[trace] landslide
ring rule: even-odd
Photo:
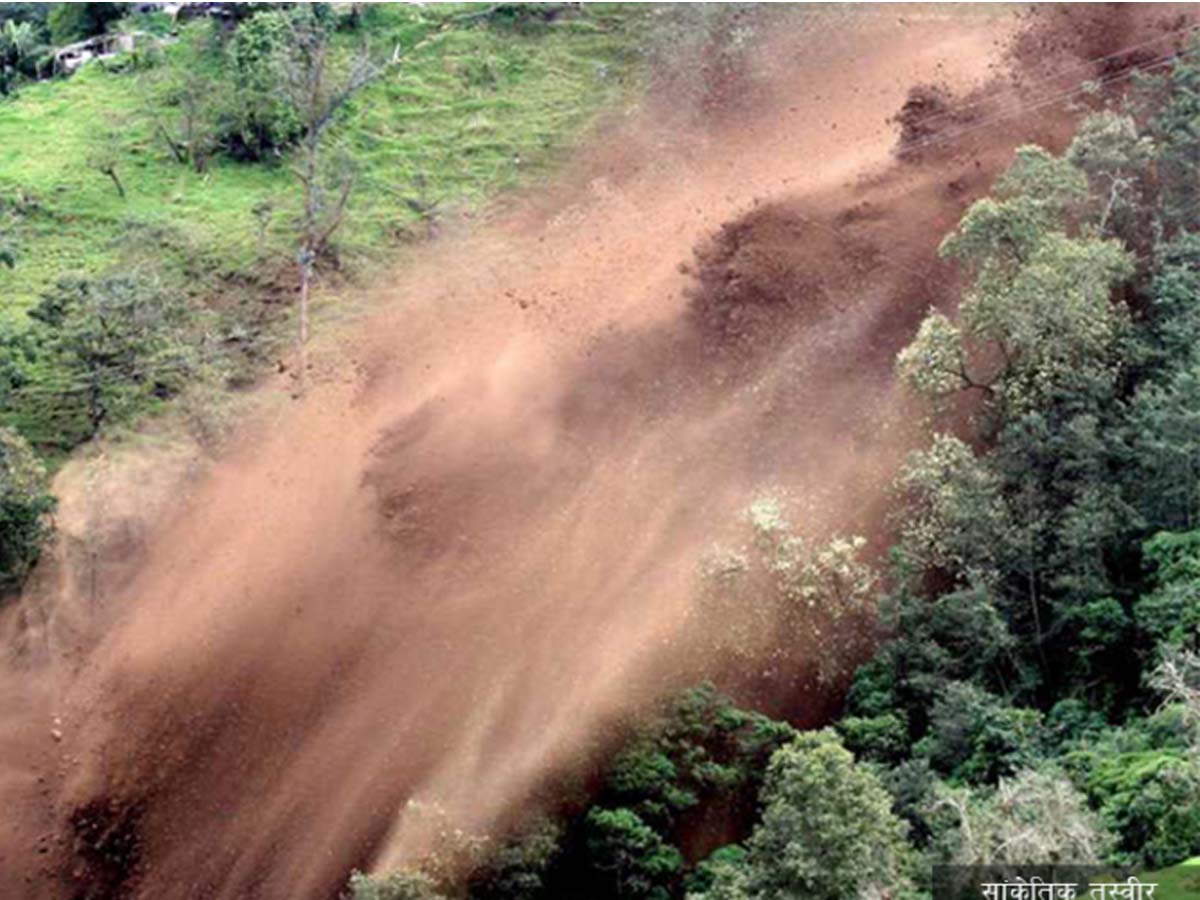
[[[670,689],[707,674],[802,723],[819,722],[833,700],[792,682],[732,677],[691,615],[698,559],[715,539],[737,539],[737,514],[764,489],[787,495],[806,535],[866,532],[880,545],[887,484],[918,436],[891,376],[892,361],[929,307],[953,305],[958,275],[935,256],[941,237],[1027,140],[1061,149],[1077,113],[1046,97],[1102,75],[1116,92],[1128,70],[1109,67],[1132,44],[1171,47],[1191,20],[1151,7],[1074,7],[1025,17],[919,6],[835,10],[763,41],[753,104],[728,97],[719,111],[683,118],[667,96],[605,129],[555,185],[497,211],[489,223],[442,240],[380,292],[379,310],[320,352],[313,388],[303,400],[261,416],[204,477],[187,483],[148,527],[120,528],[119,550],[77,572],[67,552],[0,624],[8,649],[0,675],[0,894],[7,898],[335,898],[351,867],[383,869],[422,857],[445,826],[487,832],[537,800],[543,779],[601,751],[608,728]],[[89,522],[86,496],[65,494],[63,518]]]

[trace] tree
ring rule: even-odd
[[[949,682],[941,691],[931,711],[928,732],[914,750],[914,756],[928,758],[932,768],[952,778],[979,783],[992,783],[1032,764],[1040,754],[1042,739],[1041,715],[1035,710],[1014,708],[999,698],[969,683]]]
[[[1116,858],[1122,863],[1161,868],[1200,853],[1200,764],[1193,749],[1150,748],[1098,755],[1087,777],[1088,794],[1106,824],[1117,837]]]
[[[1157,147],[1157,172],[1162,184],[1162,211],[1164,222],[1170,228],[1191,228],[1194,224],[1200,198],[1200,66],[1196,61],[1195,51],[1200,44],[1193,34],[1186,53],[1182,54],[1166,75],[1165,100],[1156,106],[1150,120],[1148,130]]]
[[[110,179],[120,199],[126,200],[126,191],[118,170],[121,161],[116,140],[116,134],[110,132],[93,150],[88,156],[87,165],[94,170]]]
[[[311,100],[304,95],[302,88],[293,89],[287,79],[306,76],[295,74],[296,67],[307,63],[298,56],[303,50],[289,47],[297,28],[303,28],[305,38],[327,42],[323,52],[328,53],[329,36],[324,30],[327,24],[321,14],[306,7],[306,11],[260,12],[242,23],[224,49],[222,78],[233,81],[232,103],[219,104],[219,134],[226,153],[237,160],[263,161],[277,157],[303,134],[305,123],[302,117],[303,105]],[[315,37],[307,32],[310,28],[321,32]]]
[[[747,856],[745,848],[738,844],[730,844],[718,848],[707,858],[699,862],[686,880],[687,898],[703,897],[707,900],[740,900],[745,897],[744,872]]]
[[[846,714],[873,722],[894,714],[907,726],[906,738],[910,745],[927,733],[933,708],[950,683],[972,681],[1009,698],[1019,696],[1026,699],[1036,681],[1020,657],[1019,645],[991,594],[983,588],[972,588],[941,594],[931,599],[902,585],[881,601],[881,624],[891,637],[880,646],[874,658],[858,669],[847,698]]]
[[[728,798],[744,788],[756,793],[767,763],[774,751],[795,737],[792,727],[756,712],[740,709],[708,683],[682,693],[667,710],[615,757],[606,775],[601,796],[602,803],[630,808],[662,834],[669,835],[682,814],[706,801]]]
[[[1200,653],[1171,646],[1164,652],[1158,665],[1151,674],[1150,685],[1164,697],[1165,706],[1176,706],[1181,710],[1184,723],[1190,730],[1194,749],[1200,751]]]
[[[529,900],[542,895],[550,868],[561,854],[562,828],[552,820],[541,818],[495,850],[482,865],[478,866],[468,879],[468,889],[471,900]]]
[[[225,57],[228,51],[224,49],[213,27],[192,26],[182,30],[177,45],[171,50],[170,65],[154,66],[138,71],[135,83],[141,91],[140,114],[163,141],[169,153],[177,163],[189,165],[198,173],[204,172],[212,155],[228,144],[229,138],[223,130],[236,127],[234,120],[244,112],[245,100],[239,95],[246,90],[247,78],[226,72]],[[240,27],[229,44],[237,42],[243,33]]]
[[[913,343],[903,350],[896,361],[901,377],[922,394],[939,401],[962,390],[979,391],[995,415],[1035,409],[1060,389],[1077,384],[1081,376],[1113,377],[1127,317],[1121,306],[1110,302],[1113,289],[1134,271],[1130,258],[1118,243],[1082,234],[1071,238],[1065,231],[1087,198],[1087,178],[1081,170],[1035,146],[1019,148],[1015,163],[996,185],[996,196],[975,202],[939,250],[942,255],[960,261],[976,279],[960,305],[957,324],[938,312],[927,317]]]
[[[1098,818],[1088,807],[1086,799],[1064,776],[1052,771],[1028,769],[1001,780],[995,789],[939,788],[932,804],[935,815],[935,857],[959,865],[1097,864],[1104,860],[1113,841]]]
[[[85,38],[105,33],[109,24],[123,17],[128,11],[130,4],[114,2],[88,2],[84,3],[55,3],[47,17],[53,43],[58,47]]]
[[[669,884],[683,869],[683,859],[679,851],[665,842],[662,837],[633,811],[625,808],[609,809],[594,807],[587,814],[584,825],[586,847],[590,864],[608,884],[613,896],[620,898],[645,898],[649,900],[666,900],[670,897]]]
[[[72,414],[85,420],[70,427],[80,431],[76,440],[91,438],[105,423],[122,418],[151,399],[167,397],[179,391],[195,368],[195,353],[188,337],[190,313],[179,298],[151,280],[133,275],[115,275],[97,279],[63,279],[28,313],[40,329],[39,353],[54,360],[51,380],[33,386],[41,393],[56,392]]]
[[[297,259],[300,283],[297,344],[300,392],[304,390],[307,373],[307,344],[309,332],[309,299],[315,264],[332,236],[342,226],[354,181],[354,169],[345,166],[330,179],[322,167],[327,134],[336,117],[358,93],[382,73],[384,67],[372,58],[366,45],[347,65],[340,63],[331,43],[332,24],[324,19],[311,6],[302,6],[288,12],[282,20],[289,28],[290,42],[283,60],[282,90],[297,118],[300,160],[293,170],[302,187],[302,208]]]
[[[1031,235],[990,237],[998,243],[1011,239],[1020,249],[1012,252],[1019,264],[1013,267],[999,261],[986,261],[975,286],[961,302],[957,325],[937,312],[928,316],[914,341],[898,357],[900,376],[917,390],[937,401],[961,390],[978,390],[996,413],[1019,412],[1037,407],[1056,392],[1092,374],[1111,381],[1120,359],[1116,351],[1127,321],[1121,307],[1110,302],[1113,288],[1132,273],[1131,261],[1117,243],[1093,238],[1072,238],[1050,231],[1034,241]],[[948,239],[946,252],[952,255],[975,253],[985,242],[972,239],[972,214],[979,218],[978,203],[967,216],[955,241]]]
[[[1131,403],[1128,427],[1134,464],[1141,478],[1137,481],[1136,499],[1143,514],[1158,527],[1189,529],[1200,525],[1200,362],[1144,384],[1135,395]]]
[[[55,500],[48,494],[45,470],[24,440],[15,431],[0,427],[0,592],[8,592],[18,588],[39,557],[43,543],[50,533],[49,515],[55,507]]]
[[[1112,702],[1136,686],[1136,675],[1109,665],[1129,623],[1126,610],[1114,599],[1114,564],[1139,523],[1128,498],[1124,390],[1132,371],[1135,323],[1127,307],[1113,297],[1115,288],[1133,273],[1132,259],[1117,241],[1098,237],[1094,218],[1106,215],[1090,201],[1088,174],[1068,159],[1059,159],[1036,147],[1024,147],[996,188],[996,196],[974,203],[940,250],[963,265],[974,278],[954,320],[936,312],[927,317],[914,341],[897,358],[898,371],[908,384],[937,403],[968,393],[977,395],[979,455],[958,439],[937,434],[930,449],[914,455],[900,482],[908,501],[901,511],[902,550],[912,564],[993,591],[1012,631],[1027,640],[1044,682],[1083,682]],[[1123,158],[1142,159],[1130,148],[1124,121],[1096,119],[1075,146],[1075,158],[1111,190],[1114,179],[1126,178]]]
[[[1133,605],[1133,613],[1139,629],[1154,649],[1180,648],[1194,651],[1200,649],[1200,531],[1182,533],[1160,533],[1144,544],[1145,559],[1154,567],[1153,588]]]
[[[349,900],[447,900],[437,889],[435,882],[428,876],[422,873],[405,871],[378,875],[368,875],[355,870],[351,875],[347,886],[349,893]]]
[[[814,665],[818,681],[829,686],[846,677],[870,642],[877,583],[873,568],[861,559],[866,542],[861,536],[834,536],[822,545],[806,540],[786,517],[780,499],[768,495],[753,502],[747,512],[751,545],[736,551],[717,551],[704,564],[704,589],[700,602],[700,614],[719,627],[725,652],[744,656],[766,651],[777,663],[803,652]]]
[[[763,815],[746,844],[747,854],[743,863],[719,867],[705,898],[746,897],[755,900],[788,900],[801,896],[813,900],[854,900],[872,888],[895,889],[904,884],[908,850],[904,842],[906,827],[891,811],[891,798],[872,770],[857,763],[831,730],[803,733],[772,757],[762,794]]]
[[[30,22],[18,22],[10,19],[0,22],[0,97],[13,93],[20,79],[24,77],[36,77],[38,70],[38,61],[45,49],[39,40],[36,27]]]
[[[1118,236],[1132,245],[1144,244],[1151,231],[1147,216],[1153,209],[1150,183],[1157,149],[1152,139],[1140,133],[1133,116],[1107,110],[1085,117],[1063,158],[1088,176],[1090,191],[1096,205],[1092,217],[1101,233]]]
[[[1002,492],[1003,482],[963,441],[951,435],[939,433],[934,435],[931,446],[910,456],[896,482],[905,504],[895,518],[900,528],[900,548],[907,561],[923,569],[936,569],[953,574],[970,584],[985,585],[995,583],[1005,555],[1004,544],[1010,539],[1011,525]]]

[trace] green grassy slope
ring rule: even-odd
[[[1140,876],[1140,880],[1146,883],[1158,883],[1154,894],[1155,900],[1195,900],[1200,897],[1200,857],[1196,857],[1170,868]]]
[[[372,36],[382,46],[411,28],[446,25],[448,29],[357,99],[338,137],[353,149],[364,167],[342,244],[350,253],[371,258],[417,219],[406,199],[460,205],[477,203],[543,166],[573,133],[620,90],[628,62],[630,10],[612,6],[534,29],[490,26],[468,19],[456,26],[461,7],[401,7],[377,14]],[[0,269],[0,292],[6,316],[21,311],[63,273],[98,272],[146,249],[178,257],[163,262],[188,276],[233,275],[255,263],[257,226],[252,209],[266,199],[284,211],[295,203],[296,182],[285,164],[266,166],[216,159],[203,175],[173,161],[144,114],[148,94],[137,72],[110,73],[93,63],[72,78],[26,86],[15,100],[0,103],[0,204],[22,212],[8,227],[20,256],[17,269]],[[109,179],[88,165],[89,159],[105,143],[116,147],[128,198],[121,201]],[[287,253],[286,214],[275,213],[267,238],[270,251]]]
[[[227,384],[243,383],[269,358],[282,333],[294,287],[295,226],[301,193],[287,157],[252,164],[215,155],[201,174],[175,160],[155,124],[179,119],[165,103],[161,77],[209,78],[219,91],[228,83],[228,71],[204,72],[206,56],[192,51],[209,33],[209,22],[186,25],[178,41],[165,47],[157,64],[147,65],[145,55],[87,64],[74,77],[24,85],[16,96],[0,100],[0,246],[16,250],[16,267],[0,267],[0,345],[18,346],[31,309],[60,279],[130,272],[159,286],[164,295],[185,296],[204,317],[204,341],[224,361],[211,368]],[[337,40],[348,54],[364,34],[379,55],[401,46],[412,50],[345,108],[331,132],[326,160],[349,155],[358,173],[347,221],[334,240],[343,279],[361,277],[393,259],[396,245],[425,235],[432,215],[466,212],[547,169],[598,114],[626,94],[639,77],[639,45],[647,12],[620,4],[594,6],[553,19],[487,16],[491,6],[454,4],[438,6],[372,6],[359,32],[339,33]],[[14,394],[0,393],[0,424],[15,427],[54,461],[87,431],[62,424],[78,420],[79,383],[43,354]],[[104,157],[115,162],[125,198],[95,163]],[[255,210],[271,209],[265,228]],[[161,405],[149,397],[142,409]]]

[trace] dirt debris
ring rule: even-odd
[[[1108,62],[1083,63],[1140,36],[1164,35],[1161,10],[1092,8],[1037,14],[1014,43],[1010,19],[893,12],[775,36],[753,109],[670,130],[656,108],[604,133],[556,185],[505,210],[476,234],[444,236],[392,289],[398,300],[324,355],[331,372],[352,357],[359,378],[319,380],[307,399],[254,425],[211,473],[164,513],[97,599],[78,589],[38,598],[43,653],[4,658],[0,683],[0,895],[21,900],[335,898],[352,866],[386,869],[420,857],[443,824],[486,832],[538,797],[543,779],[599,752],[611,727],[670,690],[723,667],[687,623],[698,558],[764,488],[787,493],[807,534],[866,531],[881,545],[886,486],[917,435],[892,380],[892,361],[930,305],[952,305],[958,276],[934,254],[941,237],[1027,140],[1062,147],[1075,113],[1049,106],[990,122],[941,152],[893,160],[896,132],[880,124],[911,100],[906,85],[944,85],[911,115],[913,132],[948,137],[937,115],[981,125],[1020,93],[1096,75]],[[802,722],[818,721],[829,699],[736,679],[727,686],[759,705]],[[6,611],[0,630],[29,649],[29,630]],[[52,714],[62,716],[61,741],[48,733]],[[837,130],[796,125],[837,120]]]

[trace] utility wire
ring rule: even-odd
[[[1029,87],[1038,87],[1062,80],[1073,72],[1085,69],[1100,63],[1125,56],[1135,51],[1168,39],[1192,34],[1200,30],[1200,24],[1180,31],[1171,31],[1145,41],[1130,45],[1104,55],[1080,60],[1057,73],[1028,83]],[[1011,88],[1003,85],[979,95],[953,110],[937,114],[923,120],[923,124],[933,123],[960,114],[962,110],[982,105],[1008,92]],[[1138,65],[1129,65],[1128,69],[1140,68]]]

